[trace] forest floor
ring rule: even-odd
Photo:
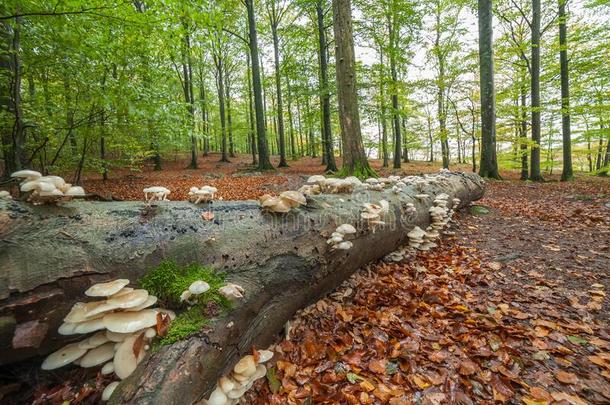
[[[518,173],[504,173],[506,181],[490,181],[484,198],[458,214],[453,227],[437,249],[408,258],[400,263],[376,262],[359,271],[327,297],[298,313],[290,323],[290,334],[277,344],[273,370],[247,394],[247,404],[302,404],[325,403],[376,404],[418,404],[473,403],[578,404],[610,402],[610,306],[605,296],[610,287],[610,180],[581,175],[574,182],[560,183],[554,176],[544,183],[518,182]],[[104,182],[96,175],[84,179],[85,190],[120,199],[142,199],[142,188],[158,184],[172,189],[171,199],[185,199],[190,186],[215,185],[222,199],[248,199],[298,186],[306,176],[324,171],[318,159],[301,159],[289,168],[262,175],[251,171],[248,157],[236,158],[232,164],[218,163],[218,156],[200,160],[199,170],[185,170],[185,161],[167,162],[163,171],[113,172],[110,181]],[[438,172],[438,163],[405,163],[400,174]]]

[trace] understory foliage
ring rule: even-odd
[[[207,308],[210,302],[220,309],[230,308],[230,301],[218,293],[218,289],[224,285],[224,274],[217,272],[213,269],[196,264],[192,264],[182,267],[172,260],[165,260],[139,280],[141,287],[148,290],[150,294],[157,296],[160,301],[169,308],[178,309],[184,308],[184,304],[180,300],[180,296],[194,281],[201,280],[207,282],[210,286],[210,290],[198,296],[195,302],[178,315],[176,319],[171,322],[168,332],[159,342],[160,345],[167,345],[186,338],[191,335],[198,332],[202,327],[210,322],[207,316]]]

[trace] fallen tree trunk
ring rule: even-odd
[[[229,370],[238,358],[253,347],[262,348],[268,346],[294,313],[334,288],[358,268],[391,252],[407,241],[407,232],[417,225],[424,228],[430,223],[429,209],[435,196],[441,193],[460,199],[462,207],[482,197],[485,183],[475,174],[443,174],[441,182],[417,188],[410,186],[403,192],[395,193],[390,190],[316,196],[308,199],[307,205],[283,215],[262,213],[257,202],[217,202],[199,206],[186,202],[165,202],[150,207],[140,202],[74,202],[59,206],[33,206],[17,202],[0,200],[0,363],[5,364],[49,352],[66,343],[66,339],[55,332],[73,304],[83,298],[83,291],[92,283],[119,277],[135,281],[165,258],[172,258],[180,264],[199,263],[227,272],[227,280],[243,285],[247,296],[229,313],[217,320],[211,330],[162,348],[144,361],[133,374],[118,387],[113,397],[113,402],[180,404],[196,402],[212,389],[218,377]],[[359,214],[363,202],[377,202],[383,198],[392,205],[383,225],[374,231],[361,222]],[[352,241],[354,246],[347,251],[329,249],[325,239],[342,223],[355,224],[358,231]],[[211,209],[215,216],[213,221],[204,221],[200,214]],[[418,210],[414,215],[406,215],[406,203],[413,203]],[[423,193],[432,198],[418,199],[413,196]],[[225,327],[231,321],[234,327]]]

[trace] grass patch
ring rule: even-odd
[[[164,305],[177,310],[185,308],[186,304],[180,301],[180,296],[194,281],[202,280],[210,284],[210,290],[198,296],[196,302],[190,301],[190,307],[179,313],[170,325],[167,335],[155,343],[156,346],[171,344],[184,339],[200,331],[202,327],[212,322],[204,316],[207,303],[211,301],[216,302],[221,309],[227,309],[231,307],[231,302],[219,293],[218,289],[225,284],[225,275],[210,268],[194,264],[182,267],[178,265],[173,261],[167,260],[149,272],[139,280],[139,284],[151,294],[157,296]]]

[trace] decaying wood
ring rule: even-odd
[[[83,291],[92,283],[120,277],[135,281],[164,259],[172,258],[180,264],[199,263],[226,272],[228,280],[245,286],[246,296],[229,313],[216,320],[212,327],[189,339],[164,347],[144,360],[135,372],[117,388],[112,400],[117,403],[147,403],[182,404],[196,402],[212,389],[218,377],[230,369],[240,356],[250,351],[252,347],[263,348],[271,343],[294,313],[330,291],[360,267],[391,252],[407,241],[407,232],[417,225],[424,228],[431,222],[428,210],[435,195],[442,193],[461,200],[461,208],[482,197],[485,188],[481,178],[474,174],[444,174],[441,184],[430,184],[418,189],[410,186],[403,193],[367,191],[350,194],[321,195],[309,198],[306,206],[282,215],[261,212],[257,202],[219,202],[197,205],[186,202],[162,202],[152,207],[140,202],[71,202],[61,206],[33,206],[13,201],[0,201],[0,364],[6,364],[49,352],[66,343],[68,339],[55,333],[63,318],[75,302],[84,298]],[[385,219],[386,225],[373,230],[359,219],[362,203],[382,200],[389,200],[392,209]],[[325,241],[339,224],[354,224],[359,231],[351,240],[355,245],[347,251],[331,250]],[[413,203],[418,210],[414,215],[406,215],[406,203]],[[203,220],[201,214],[209,210],[214,212],[214,221]],[[414,195],[428,193],[431,198],[418,200]],[[35,338],[22,332],[32,330]]]

